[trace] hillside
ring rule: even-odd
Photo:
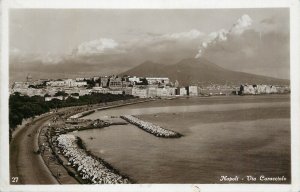
[[[181,86],[193,84],[202,85],[207,85],[211,83],[219,84],[223,84],[227,83],[236,85],[245,84],[270,84],[287,85],[289,84],[289,80],[278,79],[259,75],[249,74],[251,73],[238,72],[225,69],[205,59],[195,59],[192,58],[188,59],[184,59],[177,63],[172,65],[166,65],[155,63],[148,61],[141,64],[125,72],[121,73],[121,75],[139,76],[158,77],[169,77],[173,81],[178,80]]]

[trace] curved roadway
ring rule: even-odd
[[[43,161],[41,155],[35,153],[38,148],[38,136],[39,132],[43,125],[58,113],[52,113],[39,117],[32,122],[31,125],[21,128],[15,135],[12,140],[10,144],[10,180],[11,184],[59,184]],[[58,111],[63,112],[70,110],[70,111],[77,107],[73,107],[69,108],[65,108]],[[13,177],[16,178],[17,176],[17,182],[13,182]]]
[[[53,177],[51,173],[44,163],[43,159],[42,159],[41,155],[34,153],[38,148],[38,137],[39,129],[49,120],[53,117],[54,114],[50,114],[39,118],[33,121],[31,125],[23,127],[14,137],[10,144],[10,172],[11,184],[58,184],[57,180]],[[12,177],[16,177],[19,179],[14,179],[15,181],[14,183]]]

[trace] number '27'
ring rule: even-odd
[[[11,180],[12,183],[17,183],[19,179],[18,177],[12,177]]]

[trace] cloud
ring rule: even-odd
[[[281,33],[285,33],[287,36],[289,33],[289,27],[290,29],[289,21],[287,17],[281,17],[277,15],[273,15],[272,17],[265,18],[258,22],[257,25],[257,30],[264,34],[269,33],[276,32]]]
[[[116,40],[104,37],[90,41],[83,42],[70,51],[69,55],[55,55],[49,53],[45,55],[31,55],[21,59],[21,56],[16,56],[17,63],[26,63],[30,59],[43,64],[56,64],[72,62],[79,62],[83,64],[97,64],[101,65],[101,63],[123,63],[126,65],[134,65],[147,60],[151,60],[168,64],[176,62],[181,59],[187,57],[193,57],[193,55],[197,50],[198,45],[205,37],[206,34],[196,29],[192,29],[187,31],[173,33],[159,34],[154,34],[148,33],[136,35],[134,38],[117,42]],[[123,62],[129,62],[126,64]]]
[[[119,45],[119,43],[112,39],[104,38],[100,38],[102,39],[91,40],[93,41],[84,42],[77,47],[77,48],[73,50],[73,54],[80,55],[88,55],[99,54],[112,53]]]
[[[270,33],[261,33],[257,31],[253,30],[247,30],[242,34],[238,36],[231,36],[225,41],[219,42],[207,48],[203,54],[203,57],[214,63],[221,65],[225,68],[237,71],[241,71],[245,72],[270,76],[289,79],[289,68],[290,64],[289,53],[289,36],[283,33],[272,32]]]
[[[11,47],[9,53],[11,62],[16,63],[20,64],[18,65],[23,65],[23,64],[27,65],[31,63],[35,63],[48,64],[57,64],[62,62],[65,58],[65,56],[63,55],[51,54],[49,51],[46,55],[42,54],[40,54],[34,53],[36,54],[30,53],[25,53],[21,50],[17,48],[13,47]]]
[[[173,64],[185,58],[193,58],[197,52],[196,58],[204,57],[213,62],[226,68],[239,71],[258,73],[264,73],[279,77],[289,77],[287,72],[289,67],[289,28],[285,26],[288,22],[281,22],[283,18],[277,17],[266,18],[256,22],[252,25],[253,21],[249,15],[242,15],[231,27],[222,29],[206,34],[196,28],[189,30],[178,32],[162,34],[152,33],[138,33],[131,38],[116,41],[116,40],[106,37],[102,37],[91,41],[83,42],[70,51],[69,55],[54,55],[49,53],[43,56],[33,55],[28,55],[25,57],[21,50],[15,49],[11,49],[11,57],[18,56],[20,58],[12,60],[19,66],[29,66],[37,64],[30,69],[51,72],[71,71],[78,72],[94,72],[111,74],[124,71],[137,65],[147,60],[164,64]],[[267,71],[269,65],[273,68]],[[10,68],[14,70],[18,67]],[[42,64],[44,66],[39,68]]]
[[[252,25],[253,21],[250,16],[245,14],[246,15],[241,16],[229,31],[229,34],[234,34],[239,35],[241,34]]]
[[[203,57],[215,63],[232,70],[241,71],[270,76],[281,78],[289,79],[289,68],[290,64],[289,55],[289,28],[287,22],[283,22],[284,20],[279,17],[266,18],[257,22],[255,27],[252,26],[253,20],[248,15],[244,15],[237,20],[237,21],[229,30],[223,29],[211,33],[204,39],[199,48],[196,58]]]
[[[205,35],[204,33],[197,30],[196,29],[192,29],[192,30],[185,32],[173,33],[162,35],[160,37],[161,39],[178,40],[189,39],[191,40],[199,38],[204,36]]]
[[[275,22],[274,17],[270,17],[272,18],[266,18],[260,21],[260,23],[265,24],[274,24]]]
[[[230,35],[240,35],[251,26],[253,21],[250,16],[246,15],[242,15],[237,21],[229,30],[224,29],[218,30],[220,31],[212,32],[210,33],[205,41],[203,41],[199,48],[198,52],[195,57],[196,58],[200,58],[203,54],[204,50],[210,46],[219,42],[226,41]]]
[[[159,47],[165,47],[168,45],[172,44],[172,46],[174,46],[179,47],[192,42],[198,42],[205,37],[205,33],[195,29],[192,29],[192,30],[174,33],[160,34],[155,34],[149,33],[143,34],[134,38],[121,43],[119,48],[121,48],[128,51],[135,51],[138,49],[149,49],[153,50],[157,49],[157,51]]]
[[[43,64],[56,64],[61,63],[64,59],[64,57],[59,55],[55,55],[50,53],[48,53],[44,56],[40,56],[39,60],[41,60]]]

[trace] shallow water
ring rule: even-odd
[[[187,100],[167,101],[157,101],[152,103],[139,104],[135,106],[130,106],[98,112],[98,115],[118,115],[123,112],[131,112],[141,108],[139,118],[157,124],[168,129],[183,133],[184,137],[177,139],[158,138],[132,125],[123,125],[113,126],[102,129],[81,131],[74,134],[82,138],[89,149],[111,164],[122,173],[127,175],[138,183],[220,183],[221,175],[244,177],[248,175],[257,176],[263,175],[268,176],[285,176],[289,183],[290,175],[290,126],[289,97],[270,97],[262,97],[240,100],[231,103],[230,98],[217,98],[217,104],[199,101],[201,97],[190,101],[195,106],[187,104]],[[165,106],[166,102],[172,106]],[[93,135],[93,140],[89,139]]]

